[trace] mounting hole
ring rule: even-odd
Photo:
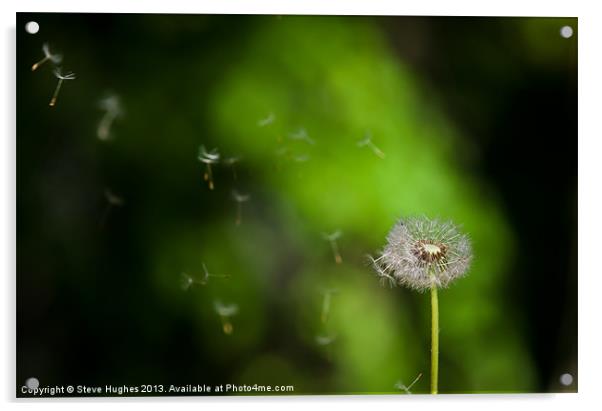
[[[37,389],[39,386],[39,381],[37,378],[33,377],[26,379],[26,387],[33,390],[33,389]]]
[[[25,28],[26,32],[30,34],[35,34],[39,31],[39,27],[40,28],[38,23],[34,21],[29,21],[31,22],[26,23]]]
[[[570,386],[573,382],[573,377],[571,374],[567,373],[560,375],[560,383],[565,386]]]
[[[568,26],[563,26],[560,30],[560,35],[564,38],[568,38],[572,37],[573,33],[573,31],[572,27],[567,25]]]

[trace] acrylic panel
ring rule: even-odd
[[[17,342],[16,397],[174,396],[392,394],[577,392],[577,18],[529,17],[328,16],[17,13]]]

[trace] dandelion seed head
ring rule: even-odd
[[[99,100],[98,105],[100,109],[115,115],[121,115],[123,111],[120,98],[116,95],[111,95],[106,97]]]
[[[123,116],[123,110],[120,98],[116,95],[110,95],[99,100],[98,107],[105,112],[98,124],[97,129],[97,137],[103,141],[108,141],[111,137],[111,130],[113,122],[119,117]]]
[[[414,380],[409,386],[407,386],[400,380],[393,386],[397,389],[406,393],[407,394],[413,394],[410,390],[417,382],[422,376],[422,373],[419,373],[417,377]]]
[[[241,157],[239,156],[234,156],[226,158],[223,160],[225,164],[230,166],[235,164],[239,162],[241,159]]]
[[[69,72],[65,74],[63,74],[62,70],[59,66],[52,71],[57,79],[62,80],[72,80],[76,79],[76,77],[75,73],[71,72]]]
[[[295,140],[305,141],[307,143],[311,145],[315,145],[315,141],[311,138],[309,136],[307,132],[304,128],[301,128],[296,131],[291,133],[288,135],[290,139]]]
[[[431,220],[425,217],[413,217],[398,221],[387,236],[387,243],[377,259],[370,257],[374,269],[383,282],[395,283],[413,289],[421,291],[427,290],[433,285],[439,288],[445,288],[454,280],[465,275],[469,269],[472,258],[472,249],[468,237],[460,232],[457,226],[451,222],[443,222],[436,219]]]
[[[287,155],[290,151],[290,149],[286,147],[278,147],[274,152],[276,156],[283,156]]]
[[[326,346],[331,344],[336,340],[336,336],[334,335],[316,335],[315,338],[316,343],[321,346]]]
[[[371,138],[369,134],[366,134],[363,138],[356,143],[358,147],[363,147],[369,145],[371,142]]]
[[[214,308],[217,314],[222,317],[230,317],[236,315],[238,312],[238,306],[235,304],[225,304],[218,300],[217,299],[214,303]]]
[[[198,160],[206,164],[214,164],[218,162],[220,157],[220,155],[217,149],[215,148],[209,151],[208,152],[202,144],[199,149]]]
[[[195,281],[190,275],[183,271],[180,275],[180,284],[181,288],[185,291],[191,288]]]
[[[269,113],[267,117],[262,119],[258,120],[257,125],[260,127],[264,127],[273,123],[275,119],[275,115],[273,113]]]
[[[44,43],[42,47],[42,48],[45,58],[49,59],[52,63],[57,64],[61,62],[62,60],[62,55],[58,54],[55,54],[50,51],[49,45],[48,43]]]
[[[108,203],[114,206],[120,206],[124,205],[125,202],[123,198],[118,196],[115,194],[109,189],[105,189],[105,197]]]
[[[320,290],[320,293],[326,296],[327,295],[332,295],[340,293],[338,292],[340,291],[336,288],[324,288]]]
[[[232,190],[231,195],[232,193],[232,197],[235,201],[240,203],[248,201],[250,199],[250,195],[248,194],[243,194],[239,192],[236,190]]]
[[[383,151],[373,143],[371,134],[368,131],[364,136],[364,138],[360,139],[356,144],[359,148],[368,147],[372,150],[373,153],[382,159],[384,159],[385,155]]]
[[[341,230],[337,230],[331,233],[322,233],[323,238],[328,241],[335,241],[342,237],[342,233],[343,234]]]
[[[209,277],[222,278],[230,278],[230,275],[226,275],[214,274],[210,273],[206,266],[204,262],[202,263],[203,273],[203,280],[199,281],[195,281],[200,284],[205,285],[209,282]]]
[[[300,163],[306,162],[310,160],[310,156],[307,154],[301,154],[293,157],[293,161]]]

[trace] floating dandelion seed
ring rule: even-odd
[[[236,182],[237,178],[236,165],[239,161],[240,163],[241,157],[239,156],[234,156],[232,157],[224,158],[223,163],[230,167],[233,175],[233,178]]]
[[[339,252],[337,241],[342,235],[342,232],[339,230],[334,231],[336,232],[330,233],[323,233],[323,238],[329,242],[331,246],[332,251],[335,261],[338,265],[342,263],[342,258]]]
[[[250,195],[248,194],[242,194],[240,193],[236,190],[232,190],[232,197],[236,203],[237,205],[237,210],[236,225],[240,225],[242,222],[242,204],[250,199]]]
[[[44,54],[44,58],[32,65],[32,66],[31,70],[34,71],[47,61],[51,61],[54,64],[59,64],[62,60],[62,55],[58,54],[55,54],[50,52],[48,43],[44,43],[42,47],[43,52]]]
[[[431,394],[438,394],[438,364],[439,342],[438,288],[445,288],[454,280],[465,275],[469,268],[472,258],[472,249],[468,237],[460,232],[452,222],[443,222],[422,217],[401,220],[394,226],[388,235],[386,244],[380,256],[376,259],[371,258],[373,267],[379,276],[388,280],[394,279],[395,283],[420,291],[431,290],[432,331],[431,336],[432,345],[431,350]]]
[[[109,216],[109,215],[114,207],[119,207],[124,206],[125,202],[122,197],[115,195],[111,190],[107,188],[104,193],[105,199],[107,203],[106,207],[99,224],[103,228],[105,224]]]
[[[186,290],[190,289],[193,285],[206,285],[209,281],[209,277],[222,278],[230,278],[230,275],[221,275],[211,274],[206,267],[205,263],[202,263],[203,273],[203,278],[200,280],[193,277],[186,272],[181,272],[181,284],[183,289]]]
[[[287,146],[282,146],[277,148],[274,152],[274,153],[276,157],[276,169],[279,170],[282,168],[283,163],[287,161],[289,159],[290,155],[290,150]]]
[[[108,203],[115,206],[122,206],[124,203],[124,199],[114,194],[110,189],[106,189],[105,192],[105,199],[106,197]]]
[[[363,139],[362,139],[357,142],[357,146],[361,148],[362,147],[369,147],[373,152],[376,155],[380,158],[383,159],[385,158],[385,154],[372,142],[372,138],[370,134],[371,133],[366,133]]]
[[[290,150],[288,147],[284,146],[280,147],[278,147],[275,151],[275,155],[279,157],[287,156],[290,152]]]
[[[328,361],[331,361],[332,357],[332,346],[335,341],[337,336],[333,334],[319,334],[315,336],[315,341],[318,346],[324,347]]]
[[[331,334],[325,335],[321,334],[315,336],[315,340],[318,345],[323,346],[327,346],[332,344],[336,339],[336,335],[329,335]]]
[[[98,125],[97,130],[97,136],[100,140],[105,141],[109,139],[111,127],[114,120],[123,114],[122,106],[119,97],[115,95],[111,95],[99,101],[99,108],[105,112]]]
[[[371,255],[367,255],[367,258],[370,260],[371,264],[377,273],[381,286],[385,286],[387,285],[391,288],[397,284],[397,280],[389,273],[382,269],[378,264],[378,260],[373,258]]]
[[[257,125],[260,127],[264,127],[271,124],[275,121],[275,116],[273,113],[269,113],[268,116],[262,119],[258,120]]]
[[[315,145],[315,141],[309,137],[306,130],[303,128],[301,128],[296,131],[292,133],[289,133],[288,137],[293,140],[305,141],[307,143],[311,145]]]
[[[180,280],[181,288],[185,291],[189,290],[194,284],[198,282],[197,280],[196,280],[186,272],[182,272],[180,275]]]
[[[213,175],[211,165],[218,163],[220,156],[219,152],[215,148],[208,152],[202,144],[199,149],[198,160],[206,165],[206,170],[203,177],[206,182],[207,180],[210,191],[214,189]]]
[[[301,155],[297,155],[293,156],[293,161],[300,163],[308,162],[310,159],[311,158],[310,155],[306,154],[299,154]]]
[[[422,373],[419,373],[418,375],[410,385],[406,387],[403,383],[402,381],[398,381],[395,385],[395,388],[406,393],[407,394],[413,394],[410,390],[418,381],[422,376]]]
[[[63,75],[61,69],[57,67],[54,71],[55,78],[56,76],[58,80],[58,82],[50,102],[48,105],[52,107],[56,105],[56,101],[63,82],[65,80],[73,80],[76,78],[75,73],[71,73],[71,72]]]
[[[216,312],[220,318],[222,324],[222,328],[223,332],[227,335],[231,335],[233,332],[233,326],[230,319],[238,313],[238,306],[235,304],[224,304],[217,300],[214,303],[214,308]]]
[[[322,324],[326,324],[330,315],[331,307],[331,301],[333,295],[338,293],[338,290],[334,289],[327,289],[322,292],[323,296],[322,306],[321,313],[321,320]]]
[[[204,262],[202,265],[204,276],[202,280],[199,283],[203,285],[207,284],[209,281],[209,277],[220,278],[230,278],[230,276],[229,275],[225,275],[211,274],[208,270]]]

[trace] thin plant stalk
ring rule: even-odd
[[[56,105],[56,101],[63,82],[63,79],[59,78],[58,82],[53,95],[49,104],[49,106],[53,107],[54,106]]]
[[[234,304],[225,305],[218,301],[214,302],[215,310],[219,316],[224,334],[229,335],[233,334],[233,326],[230,318],[238,312],[238,306]]]
[[[433,280],[431,287],[431,319],[432,323],[431,342],[431,394],[438,394],[438,366],[439,344],[439,323],[438,300],[437,287]]]
[[[236,203],[236,225],[239,226],[242,222],[242,204],[250,199],[250,195],[248,194],[242,194],[240,193],[236,190],[232,190],[232,197]]]
[[[228,316],[221,315],[220,317],[222,324],[222,328],[223,332],[227,335],[231,335],[233,332],[233,326]]]
[[[340,230],[337,230],[332,233],[323,233],[323,238],[329,242],[331,247],[332,252],[336,263],[341,265],[342,261],[342,258],[339,252],[337,241],[337,239],[341,237],[342,233]]]
[[[97,132],[98,136],[101,140],[105,140],[109,137],[111,125],[117,116],[117,112],[107,111],[105,115],[102,118],[99,124]]]
[[[206,170],[203,176],[203,179],[208,182],[209,189],[212,190],[214,189],[214,185],[211,164],[215,164],[219,162],[220,155],[216,148],[210,151],[206,151],[205,147],[201,145],[199,152],[198,159],[206,165]]]
[[[384,159],[385,157],[385,155],[374,143],[370,142],[369,145],[372,150],[376,156],[377,155],[379,158]]]
[[[33,64],[31,70],[34,71],[51,58],[49,57],[51,56],[45,56],[44,58],[37,62]]]
[[[204,175],[204,180],[208,182],[209,188],[211,190],[215,189],[214,188],[214,186],[212,172],[211,166],[208,162],[206,166],[206,171]]]
[[[331,299],[331,293],[327,291],[324,295],[321,317],[322,324],[326,324],[327,323],[330,311]]]
[[[330,240],[331,247],[335,258],[335,262],[338,264],[341,264],[342,262],[342,258],[339,252],[337,242],[336,244],[336,240]]]

